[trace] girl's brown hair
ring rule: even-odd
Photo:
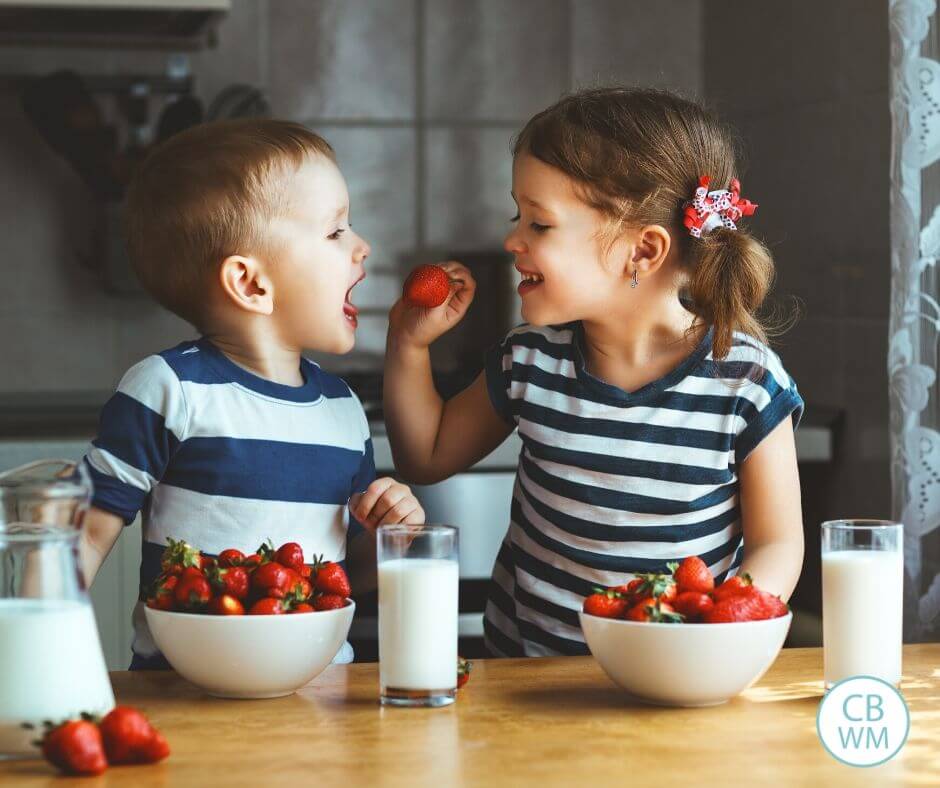
[[[735,140],[729,128],[701,106],[665,91],[629,88],[601,88],[581,91],[565,97],[530,120],[514,142],[513,156],[527,153],[572,177],[586,202],[610,218],[609,236],[613,239],[624,227],[657,224],[669,229],[687,268],[689,305],[698,321],[714,326],[713,355],[717,360],[726,357],[732,345],[732,333],[739,330],[765,342],[767,334],[756,314],[773,280],[773,262],[767,247],[740,228],[734,231],[721,227],[698,239],[691,237],[682,223],[683,207],[692,197],[701,175],[710,175],[712,189],[725,189],[737,174]]]

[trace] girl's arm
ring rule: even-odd
[[[804,550],[802,512],[793,427],[791,419],[784,419],[746,458],[739,471],[740,494],[739,501],[744,532],[745,556],[740,572],[748,572],[760,588],[780,596],[785,601],[790,597],[801,573]]]
[[[431,342],[461,320],[472,302],[475,284],[469,270],[455,262],[442,265],[455,282],[455,288],[449,300],[436,309],[413,308],[399,300],[391,309],[384,377],[384,412],[387,430],[397,471],[408,482],[430,485],[470,466],[494,450],[514,429],[499,416],[490,402],[484,374],[480,375],[471,386],[447,402],[443,402],[433,385],[429,349]]]

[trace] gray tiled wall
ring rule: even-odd
[[[827,517],[890,517],[890,489],[888,473],[887,324],[890,291],[889,216],[889,154],[890,150],[888,4],[850,0],[800,0],[771,4],[730,0],[709,6],[705,20],[706,94],[741,131],[748,144],[750,164],[742,179],[744,193],[762,205],[752,225],[769,243],[777,260],[777,291],[798,296],[804,304],[804,319],[778,341],[778,349],[810,407],[829,406],[843,412],[844,420],[832,468],[809,468],[803,475],[808,553],[818,553],[818,523]]]
[[[368,278],[356,292],[363,309],[356,355],[342,359],[320,359],[338,368],[375,365],[384,346],[387,307],[399,291],[401,276],[417,260],[448,251],[499,248],[512,212],[510,140],[525,120],[573,86],[612,80],[670,85],[696,95],[704,82],[701,3],[688,0],[622,2],[604,0],[233,0],[232,12],[219,28],[218,47],[190,55],[199,97],[208,102],[226,85],[238,82],[260,86],[268,92],[275,113],[309,124],[333,143],[350,189],[353,224],[373,245]],[[108,295],[79,258],[90,253],[97,207],[77,177],[43,145],[24,119],[14,92],[0,92],[0,210],[5,218],[0,243],[0,267],[9,286],[0,302],[0,333],[9,338],[6,373],[0,377],[0,392],[109,388],[136,359],[193,335],[188,325],[140,297]],[[89,74],[163,71],[167,54],[148,50],[93,50],[0,46],[0,74],[38,74],[62,67]]]

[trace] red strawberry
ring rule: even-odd
[[[345,598],[351,596],[351,588],[345,570],[339,564],[332,562],[317,562],[315,567],[314,584],[315,589],[331,594],[335,594]]]
[[[282,614],[286,612],[283,600],[270,597],[264,597],[256,602],[247,612],[251,615],[259,615]]]
[[[689,556],[682,561],[675,570],[674,577],[679,593],[688,592],[698,592],[704,594],[710,593],[714,588],[714,579],[708,567],[702,559],[697,556]]]
[[[628,607],[628,600],[615,590],[599,591],[585,598],[583,605],[583,611],[590,615],[607,618],[619,618],[625,613]]]
[[[206,571],[218,565],[216,559],[205,555],[200,555],[198,567],[205,572]]]
[[[627,620],[643,622],[666,623],[680,623],[682,619],[670,604],[658,600],[651,596],[643,599],[630,608],[625,617]]]
[[[450,294],[451,287],[448,273],[441,266],[431,265],[420,265],[411,272],[404,285],[403,292],[404,298],[413,307],[436,308],[445,302]]]
[[[221,552],[218,557],[218,565],[221,567],[231,567],[240,566],[244,563],[246,556],[242,551],[235,549],[226,549]]]
[[[457,673],[457,689],[461,688],[469,681],[472,668],[472,662],[462,657],[458,656]]]
[[[210,600],[208,607],[208,613],[215,615],[244,615],[245,610],[241,600],[233,595],[224,593]]]
[[[200,567],[200,552],[184,541],[169,538],[161,559],[161,568],[164,574],[179,574],[187,567]]]
[[[346,598],[335,594],[322,594],[314,599],[313,606],[318,611],[330,610],[343,608],[347,605]]]
[[[728,595],[716,602],[713,608],[704,615],[704,623],[722,623],[741,622],[761,620],[767,617],[762,600],[758,595],[746,593],[742,594]]]
[[[689,622],[700,622],[704,615],[714,607],[714,601],[706,594],[695,591],[686,591],[679,593],[673,605],[676,611],[683,616]]]
[[[288,612],[292,614],[300,613],[304,613],[315,612],[316,608],[309,604],[305,602],[301,602],[293,606],[293,608]]]
[[[179,576],[175,575],[166,576],[162,575],[154,582],[151,593],[147,600],[147,606],[159,610],[172,611],[175,607],[175,588],[179,580]]]
[[[279,547],[274,556],[275,561],[287,567],[299,572],[304,563],[303,551],[300,545],[295,542],[288,542]]]
[[[165,758],[170,754],[170,749],[166,740],[160,732],[154,729],[151,739],[139,748],[138,752],[139,762],[147,764],[159,762]]]
[[[98,727],[91,721],[84,719],[69,721],[51,729],[45,735],[42,741],[42,753],[47,760],[67,774],[74,775],[95,775],[103,773],[108,766],[101,734]]]
[[[276,562],[264,563],[255,570],[252,576],[252,586],[255,591],[266,596],[282,600],[290,590],[292,578],[297,576],[292,571]]]
[[[675,599],[677,595],[677,590],[676,585],[671,573],[643,573],[637,575],[637,579],[641,579],[641,584],[635,588],[635,593],[653,597],[667,603],[672,603]]]
[[[250,580],[248,572],[244,567],[238,566],[225,567],[227,568],[214,567],[209,571],[208,576],[213,586],[219,593],[230,595],[244,602],[248,595],[250,586]]]
[[[762,603],[766,618],[775,618],[787,615],[789,611],[789,607],[781,598],[763,590],[757,590],[757,593]]]
[[[630,581],[626,584],[615,587],[615,590],[625,596],[631,596],[639,592],[638,590],[645,582],[642,578],[638,577]]]
[[[741,575],[735,575],[727,579],[711,593],[716,602],[717,602],[729,596],[735,595],[739,593],[743,590],[752,586],[753,582],[749,574],[745,573]]]
[[[189,567],[180,577],[174,590],[174,597],[177,605],[182,608],[191,610],[204,607],[210,600],[212,596],[212,590],[208,579],[199,570]]]
[[[310,579],[312,574],[312,569],[311,565],[303,564],[298,571],[300,575],[305,579]]]
[[[244,557],[242,564],[250,572],[262,564],[264,559],[260,553],[254,553]]]
[[[117,706],[101,720],[99,727],[108,761],[111,765],[139,763],[139,751],[153,736],[154,730],[145,716],[138,710],[129,706]]]

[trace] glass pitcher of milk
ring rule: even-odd
[[[57,722],[79,716],[83,711],[102,716],[115,704],[90,600],[79,565],[78,544],[82,518],[90,500],[91,483],[84,466],[64,461],[42,461],[0,474],[0,758],[39,756],[34,740],[41,738],[43,721]]]

